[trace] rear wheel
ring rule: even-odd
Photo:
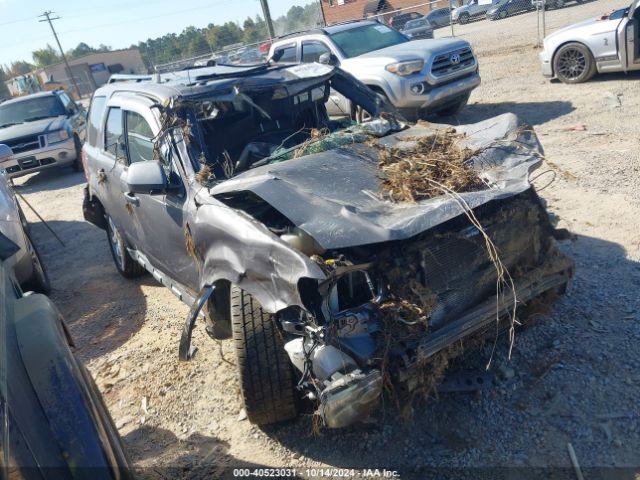
[[[272,315],[264,311],[258,301],[249,294],[236,286],[232,286],[230,303],[232,330],[237,353],[239,376],[245,409],[248,419],[253,423],[260,425],[269,424],[291,419],[297,417],[297,409],[292,368],[289,358],[284,348],[284,341]]]
[[[564,83],[572,84],[586,82],[596,74],[596,66],[594,58],[590,51],[585,45],[576,42],[572,42],[561,47],[554,56],[553,64],[556,77]]]
[[[125,242],[121,234],[113,222],[111,218],[107,216],[107,236],[112,256],[118,272],[125,278],[135,278],[141,276],[146,272],[144,268],[130,256],[127,250]]]

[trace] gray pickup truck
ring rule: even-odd
[[[378,93],[383,94],[406,118],[413,120],[426,114],[435,113],[443,115],[452,115],[464,108],[472,91],[481,83],[477,60],[469,43],[460,39],[412,40],[398,31],[376,21],[365,20],[345,23],[285,36],[274,42],[271,47],[270,58],[279,63],[326,63],[336,66],[349,73]],[[333,102],[337,110],[348,111],[350,106],[337,95]]]

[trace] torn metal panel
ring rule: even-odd
[[[377,156],[373,148],[363,144],[357,144],[299,158],[291,161],[257,167],[211,188],[210,193],[215,196],[225,193],[248,191],[253,192],[310,235],[325,249],[332,249],[406,239],[462,214],[463,210],[454,198],[444,196],[423,201],[417,204],[404,204],[392,203],[383,199]],[[493,185],[491,189],[460,194],[471,208],[496,200],[510,197],[530,188],[529,173],[541,164],[542,149],[535,135],[521,128],[515,114],[506,114],[475,124],[456,127],[458,131],[466,134],[465,145],[483,150],[472,159],[474,168]],[[439,126],[418,125],[377,140],[383,146],[401,146],[413,137],[433,134]]]

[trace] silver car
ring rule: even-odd
[[[540,54],[543,75],[556,78],[565,83],[579,83],[587,81],[597,73],[614,72],[624,72],[640,70],[640,0],[635,0],[628,7],[560,29],[545,38],[544,49]]]
[[[82,167],[80,154],[84,138],[85,114],[84,109],[78,106],[63,90],[49,92],[43,92],[10,100],[0,104],[0,142],[12,148],[14,154],[13,158],[0,164],[0,168],[5,170],[9,179],[41,170],[59,166],[72,166],[79,171]]]
[[[429,113],[451,115],[460,111],[466,104],[471,93],[481,82],[477,59],[469,43],[464,40],[451,38],[411,40],[401,33],[377,21],[363,20],[325,27],[283,37],[273,43],[270,52],[270,58],[277,63],[326,63],[337,66],[353,75],[370,88],[386,97],[406,118],[413,120]],[[329,110],[332,115],[342,111],[349,112],[349,105],[336,95],[332,103],[338,107],[335,111]]]
[[[6,237],[19,247],[19,251],[11,255],[5,262],[5,266],[12,268],[18,281],[25,290],[31,290],[47,294],[50,290],[50,284],[48,276],[38,253],[28,233],[28,225],[19,205],[14,192],[4,172],[0,169],[0,233]],[[0,162],[11,162],[12,152],[6,145],[0,144]]]
[[[417,19],[408,21],[400,32],[412,39],[433,39],[433,28],[430,24],[426,17],[422,17]]]

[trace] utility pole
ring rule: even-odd
[[[61,18],[59,16],[51,17],[52,11],[46,11],[39,17],[45,17],[38,22],[48,22],[60,51],[61,55],[66,67],[68,75],[79,98],[80,98],[81,94],[80,90],[73,75],[72,71],[58,37],[53,25],[52,20],[56,20]]]
[[[268,3],[268,0],[260,0],[260,1],[267,26],[270,39],[274,38],[275,36],[274,30]]]

